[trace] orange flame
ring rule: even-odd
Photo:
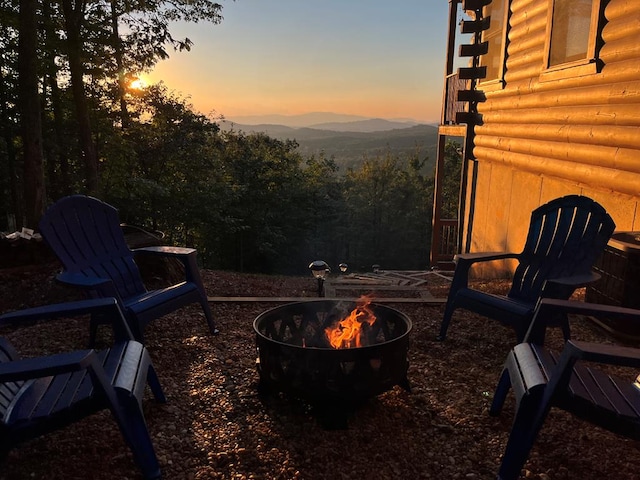
[[[370,298],[363,296],[358,301],[356,308],[346,317],[340,320],[330,327],[325,328],[325,334],[331,346],[336,349],[352,348],[363,346],[362,338],[363,336],[363,324],[370,326],[374,324],[376,320],[375,315],[369,306],[371,302]]]

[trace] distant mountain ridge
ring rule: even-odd
[[[329,122],[311,125],[307,128],[312,128],[316,129],[348,132],[379,132],[412,127],[419,124],[416,122],[404,122],[392,121],[376,118],[374,119],[362,120],[346,122]]]
[[[316,112],[307,114],[290,116],[282,115],[265,115],[239,116],[227,118],[223,122],[244,127],[241,130],[256,131],[255,127],[267,125],[276,125],[294,128],[313,128],[322,130],[364,132],[385,131],[415,126],[421,123],[410,119],[395,119],[391,120],[379,118],[371,118],[354,115],[350,115]]]
[[[226,120],[220,124],[222,129],[229,130],[242,131],[246,133],[263,133],[273,138],[281,140],[295,140],[298,144],[298,149],[300,153],[306,156],[323,154],[327,157],[334,158],[341,171],[357,166],[363,162],[365,158],[375,158],[390,152],[406,159],[419,151],[422,158],[429,158],[425,167],[425,173],[432,174],[435,164],[435,159],[437,135],[437,126],[422,124],[410,126],[400,122],[401,127],[386,130],[366,131],[357,131],[347,130],[341,131],[316,128],[295,128],[283,125],[273,124],[243,125],[230,122]],[[377,128],[381,124],[368,122],[364,125]],[[360,121],[346,123],[360,123]]]

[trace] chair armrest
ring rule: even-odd
[[[184,247],[164,246],[147,246],[149,247],[144,247],[133,249],[132,252],[137,255],[140,254],[145,254],[162,256],[171,257],[179,257],[188,255],[196,252],[196,249]]]
[[[0,315],[0,324],[6,324],[18,321],[47,320],[64,317],[94,313],[98,313],[116,315],[120,315],[121,311],[115,298],[100,298],[47,305],[16,311]]]
[[[471,266],[476,263],[515,258],[519,258],[521,254],[510,252],[480,252],[476,253],[471,253],[459,254],[454,257],[454,261],[456,265],[454,273],[454,277],[457,275],[461,275],[468,276],[468,272]]]
[[[580,315],[597,317],[605,317],[611,319],[627,321],[640,322],[640,310],[601,304],[588,303],[580,301],[542,298],[537,307],[528,332],[524,340],[526,342],[540,344],[544,343],[544,335],[546,327],[546,320],[553,318],[558,313]]]
[[[66,353],[62,353],[44,357],[30,358],[0,363],[0,382],[19,381],[74,372],[86,369],[93,365],[99,365],[98,359],[94,350],[83,350]]]
[[[572,340],[564,347],[570,349],[571,355],[580,360],[620,366],[636,367],[640,367],[640,349],[636,348],[616,345],[596,343]]]
[[[590,303],[573,300],[565,300],[544,298],[540,302],[538,308],[539,314],[548,314],[548,312],[556,311],[560,310],[568,314],[577,314],[598,317],[604,317],[622,320],[640,321],[640,310],[630,308],[601,304]]]
[[[480,252],[476,253],[471,253],[459,254],[454,257],[454,261],[456,264],[449,295],[449,299],[460,289],[467,288],[468,282],[469,271],[472,265],[479,262],[483,262],[507,259],[512,258],[519,258],[520,254],[509,252]]]
[[[560,355],[560,357],[550,377],[545,390],[542,402],[547,404],[557,391],[568,388],[574,367],[578,361],[597,362],[597,363],[636,368],[640,367],[640,349],[615,345],[611,345],[579,341],[568,340],[565,345]]]
[[[595,272],[590,272],[590,273],[581,275],[577,275],[565,277],[560,277],[546,280],[548,284],[553,284],[564,287],[580,288],[588,285],[600,279],[601,275]]]
[[[33,321],[50,320],[58,318],[65,318],[82,315],[100,316],[110,318],[116,335],[116,339],[122,339],[126,340],[133,339],[133,335],[129,328],[122,311],[116,299],[109,297],[48,305],[11,312],[0,316],[0,325]]]
[[[478,262],[498,260],[512,258],[516,258],[520,257],[520,254],[512,252],[477,252],[475,253],[469,253],[459,254],[455,255],[454,260],[456,263],[461,262],[472,264]]]
[[[184,265],[186,281],[195,283],[201,289],[204,296],[206,297],[200,276],[197,264],[197,249],[185,247],[161,246],[150,246],[132,250],[135,255],[153,255],[177,259]]]
[[[588,272],[590,273],[555,278],[546,280],[541,293],[541,297],[552,298],[567,299],[574,293],[576,289],[584,287],[598,280],[601,276],[595,272]]]
[[[83,289],[89,292],[96,292],[96,296],[103,297],[115,297],[121,304],[122,301],[118,292],[113,282],[110,278],[106,278],[94,276],[89,276],[79,273],[72,273],[64,271],[56,275],[56,280],[61,283],[66,285]]]

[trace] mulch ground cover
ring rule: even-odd
[[[188,307],[152,323],[146,331],[146,341],[169,402],[162,405],[154,403],[149,392],[143,407],[165,479],[494,479],[511,426],[514,404],[510,396],[501,417],[493,418],[487,412],[504,358],[515,339],[512,331],[491,321],[466,312],[456,312],[446,342],[435,341],[443,306],[420,304],[388,304],[406,314],[413,322],[409,355],[411,392],[397,387],[368,401],[349,418],[347,430],[325,430],[305,405],[278,395],[265,401],[257,393],[256,348],[252,321],[262,312],[276,305],[270,303],[214,302],[212,308],[221,333],[215,337],[209,334],[200,308]],[[58,432],[30,441],[11,451],[0,467],[0,479],[132,479],[141,478],[109,412],[101,412]],[[522,473],[522,479],[635,479],[640,477],[640,444],[589,425],[561,411],[552,410]],[[79,298],[79,294],[54,283],[56,264],[0,269],[0,312]],[[310,277],[286,277],[202,271],[209,296],[271,296],[313,298],[316,293],[314,280]],[[4,328],[2,333],[26,356],[85,348],[88,337],[86,318]],[[577,322],[572,333],[579,339],[612,341],[589,322]],[[500,292],[506,288],[506,282],[475,282],[475,287]],[[561,347],[560,332],[552,332],[549,342]],[[433,285],[436,298],[446,292],[446,285]],[[107,345],[110,335],[101,330],[99,341]],[[631,381],[637,372],[628,373]]]

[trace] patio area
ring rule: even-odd
[[[490,417],[487,412],[504,358],[515,339],[512,331],[493,322],[464,312],[457,312],[445,343],[434,341],[442,314],[443,304],[426,302],[386,303],[408,315],[413,324],[409,354],[410,393],[398,387],[369,401],[350,418],[348,429],[327,431],[321,427],[305,406],[279,397],[263,402],[257,393],[256,350],[252,321],[274,303],[255,301],[213,301],[211,305],[221,333],[214,337],[208,334],[197,305],[155,321],[146,331],[146,341],[169,401],[164,405],[154,404],[149,393],[143,408],[165,479],[309,479],[348,478],[494,479],[511,425],[514,404],[510,398],[500,418]],[[60,431],[14,449],[2,466],[0,479],[83,479],[140,478],[129,451],[107,411]],[[599,479],[603,478],[636,479],[640,444],[603,431],[559,411],[552,411],[525,467],[528,479]],[[313,277],[273,277],[212,271],[202,271],[208,293],[217,297],[316,297]],[[0,271],[0,306],[3,311],[76,298],[76,293],[53,284],[54,267]],[[68,320],[3,331],[25,356],[84,348],[88,337],[86,324],[80,320]],[[575,323],[574,338],[601,340],[605,334],[587,321]],[[446,297],[446,284],[426,286],[434,298]],[[503,292],[506,282],[486,282],[480,287]],[[550,342],[561,344],[560,332],[552,332]],[[109,342],[105,330],[98,341]]]

